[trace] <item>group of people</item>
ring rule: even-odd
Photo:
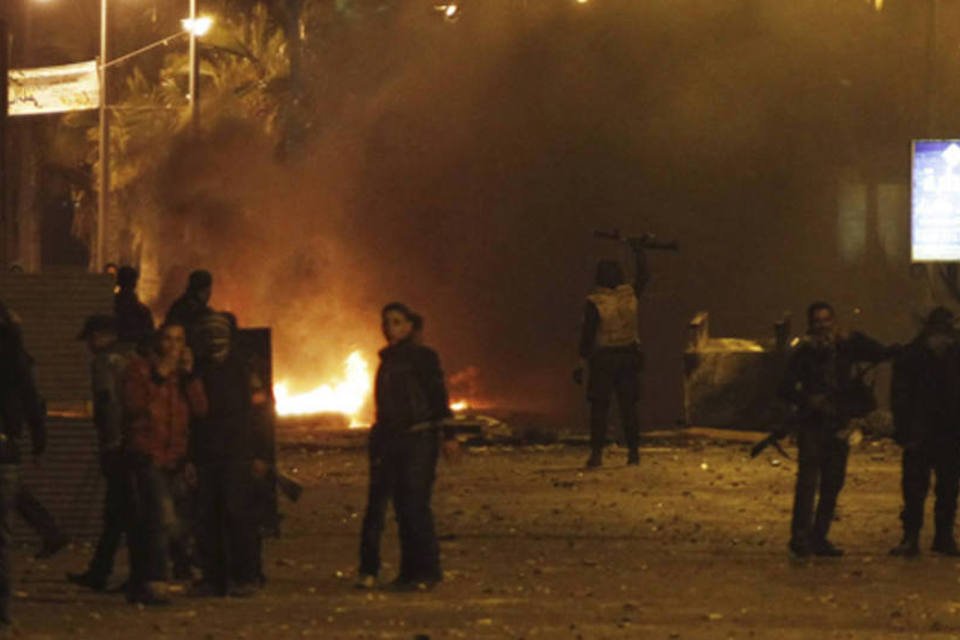
[[[905,346],[881,344],[859,332],[844,332],[837,327],[834,309],[826,302],[815,302],[808,307],[808,332],[790,355],[780,394],[793,408],[798,447],[798,467],[789,550],[797,557],[819,556],[838,557],[844,553],[829,541],[828,535],[846,473],[851,422],[875,407],[870,390],[863,380],[864,368],[892,359],[893,365],[890,397],[893,420],[893,438],[902,448],[902,539],[890,552],[893,556],[912,557],[920,553],[919,538],[932,475],[936,477],[934,535],[931,550],[950,557],[960,556],[954,532],[960,478],[960,338],[954,313],[942,306],[931,311],[917,335]]]
[[[121,539],[127,538],[131,566],[126,588],[128,601],[152,606],[168,602],[164,585],[170,577],[191,580],[195,565],[201,572],[190,591],[200,596],[251,596],[264,584],[260,532],[263,489],[274,482],[270,390],[238,343],[236,319],[209,306],[213,279],[206,270],[191,273],[186,292],[172,306],[158,331],[150,312],[136,297],[137,272],[128,266],[118,270],[114,315],[88,317],[80,336],[90,348],[95,423],[106,490],[102,533],[87,571],[68,575],[74,583],[97,590],[106,590]],[[789,428],[796,433],[799,455],[789,549],[796,557],[843,555],[828,536],[846,473],[852,421],[876,408],[871,389],[863,380],[867,368],[893,360],[891,400],[895,439],[903,448],[903,539],[890,553],[899,556],[917,556],[925,502],[932,474],[936,476],[934,552],[960,557],[954,533],[960,475],[960,334],[954,314],[941,306],[930,314],[918,335],[907,346],[884,345],[860,333],[839,330],[832,305],[818,301],[807,308],[808,331],[789,353],[779,395],[791,408]],[[369,437],[369,492],[361,536],[357,588],[379,587],[381,538],[389,503],[395,505],[401,549],[400,568],[393,589],[427,590],[443,579],[431,505],[438,456],[458,453],[442,368],[437,354],[422,343],[423,318],[402,303],[390,303],[381,311],[382,330],[388,345],[381,351],[375,390],[376,420]],[[586,383],[591,412],[589,469],[602,466],[610,401],[616,396],[628,451],[627,465],[640,464],[637,408],[643,359],[638,337],[638,296],[649,280],[642,239],[631,244],[635,258],[636,281],[628,285],[618,261],[599,262],[595,290],[587,297],[575,382]],[[45,449],[43,410],[16,318],[0,305],[0,622],[9,622],[8,513],[17,501],[20,432],[29,425],[35,456]]]
[[[102,532],[87,570],[67,577],[71,582],[98,591],[107,591],[120,543],[126,538],[131,573],[121,587],[130,603],[161,605],[169,602],[169,580],[188,581],[192,595],[245,597],[255,594],[265,582],[261,557],[261,530],[273,475],[273,445],[270,425],[269,393],[252,356],[240,348],[235,317],[209,307],[213,281],[206,270],[192,273],[185,293],[174,303],[158,330],[149,309],[137,299],[137,270],[124,266],[116,271],[114,314],[89,316],[79,335],[91,352],[93,415],[99,448],[99,465],[106,485]],[[19,489],[20,436],[25,424],[30,427],[34,455],[42,454],[46,445],[44,409],[34,382],[32,367],[16,318],[0,307],[0,497],[0,623],[9,624],[9,515]]]
[[[843,551],[830,542],[828,535],[845,478],[854,421],[877,409],[872,387],[866,380],[866,373],[880,362],[893,361],[891,404],[894,427],[893,438],[902,448],[903,538],[890,554],[909,557],[920,554],[919,537],[932,474],[936,477],[935,532],[931,550],[947,556],[960,556],[954,532],[960,477],[960,333],[954,313],[942,306],[929,314],[917,336],[907,345],[884,345],[860,332],[845,332],[837,326],[833,307],[828,302],[815,302],[807,308],[808,330],[790,352],[778,394],[789,409],[789,418],[778,436],[794,433],[799,450],[789,550],[797,558],[842,556]],[[636,260],[635,283],[627,284],[619,262],[605,259],[598,264],[595,290],[587,297],[580,343],[581,366],[574,371],[574,380],[580,385],[588,369],[587,398],[591,407],[591,453],[586,467],[601,467],[611,400],[616,396],[628,452],[627,465],[639,464],[637,405],[643,361],[638,332],[638,297],[649,280],[642,237],[629,243]]]

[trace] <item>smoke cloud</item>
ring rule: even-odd
[[[688,0],[563,2],[467,2],[457,24],[445,24],[417,2],[354,29],[319,48],[306,82],[323,83],[325,97],[311,140],[297,157],[277,162],[271,143],[244,122],[225,122],[198,143],[182,143],[170,160],[158,189],[168,213],[161,222],[165,287],[161,298],[169,301],[192,267],[210,268],[217,279],[214,304],[237,311],[243,324],[274,327],[279,371],[315,380],[334,373],[354,346],[372,357],[379,344],[378,309],[389,300],[403,300],[426,315],[426,333],[451,373],[467,370],[476,393],[512,406],[535,408],[578,420],[582,396],[568,381],[576,356],[580,312],[596,258],[623,254],[592,237],[592,229],[613,227],[681,240],[680,256],[653,256],[654,282],[642,308],[648,357],[648,421],[668,424],[680,415],[680,360],[686,320],[698,309],[709,310],[718,333],[767,336],[784,311],[799,311],[813,298],[832,298],[841,311],[862,307],[864,327],[884,338],[905,337],[911,310],[902,304],[922,286],[906,276],[906,244],[881,248],[870,212],[861,224],[866,253],[851,263],[838,250],[838,189],[843,183],[905,185],[909,174],[908,140],[923,129],[922,81],[914,71],[923,61],[921,19],[891,1],[880,15],[866,2],[796,3],[762,0],[717,3]],[[893,227],[906,238],[906,209],[893,212]]]

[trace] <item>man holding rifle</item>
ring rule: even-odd
[[[580,345],[581,366],[574,371],[574,379],[580,385],[583,381],[584,367],[588,368],[587,398],[591,408],[590,429],[591,454],[587,462],[587,468],[601,467],[611,396],[616,395],[628,453],[628,465],[639,465],[639,421],[637,412],[643,356],[640,350],[638,319],[638,295],[642,293],[650,279],[645,253],[647,249],[676,249],[675,245],[658,244],[652,236],[646,236],[625,239],[633,254],[635,262],[635,279],[632,285],[626,283],[621,265],[615,260],[601,260],[597,265],[595,290],[587,296]],[[607,239],[622,240],[618,232],[609,233],[597,232],[597,236]]]
[[[859,332],[844,333],[837,329],[833,307],[825,302],[814,302],[807,310],[808,332],[791,354],[780,390],[781,397],[794,406],[798,448],[798,465],[789,550],[798,558],[815,556],[836,557],[844,554],[827,539],[838,497],[844,483],[849,449],[847,428],[852,419],[869,413],[874,407],[872,390],[867,387],[858,368],[861,363],[879,363],[893,356],[897,347],[887,347]]]

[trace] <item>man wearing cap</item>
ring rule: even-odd
[[[153,317],[150,311],[138,298],[137,289],[139,274],[137,270],[129,266],[125,266],[120,268],[117,274],[117,290],[114,301],[114,313],[116,320],[116,338],[121,342],[139,346],[144,346],[147,341],[153,334],[155,327]]]
[[[95,426],[98,438],[100,467],[105,483],[105,493],[103,511],[103,528],[88,569],[82,574],[68,574],[68,579],[73,583],[99,591],[104,590],[113,569],[114,558],[126,529],[126,522],[130,507],[127,486],[127,475],[123,457],[123,420],[121,391],[123,375],[131,354],[130,350],[119,343],[115,318],[104,315],[96,315],[88,318],[78,339],[85,341],[92,356],[91,375]]]
[[[919,535],[923,520],[924,505],[929,488],[931,472],[936,476],[935,497],[935,533],[932,548],[934,552],[949,556],[960,556],[954,533],[954,525],[960,481],[960,338],[955,327],[955,316],[949,309],[938,307],[931,312],[919,334],[902,352],[895,361],[891,390],[891,402],[894,418],[894,438],[903,449],[902,466],[902,486],[904,506],[901,515],[903,534],[902,542],[890,552],[894,556],[912,557],[919,554]]]

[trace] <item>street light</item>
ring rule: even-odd
[[[213,25],[213,19],[207,15],[195,18],[186,18],[181,21],[184,31],[185,31],[192,36],[199,37],[203,37],[209,32]]]
[[[110,138],[110,130],[108,112],[108,97],[107,68],[163,45],[178,37],[189,36],[189,75],[188,86],[190,106],[190,120],[192,132],[196,133],[199,121],[199,64],[197,52],[197,39],[207,34],[213,26],[214,20],[208,16],[198,16],[198,0],[190,0],[190,10],[189,17],[181,21],[183,31],[168,37],[112,60],[108,59],[108,0],[101,0],[100,30],[101,35],[99,63],[100,71],[99,152],[100,168],[94,262],[98,271],[105,260],[105,232],[109,206],[110,162],[109,152]]]

